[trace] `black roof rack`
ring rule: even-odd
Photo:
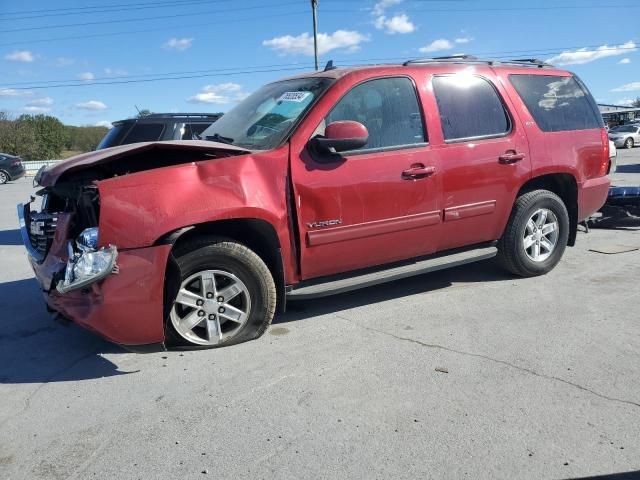
[[[219,118],[221,115],[217,113],[152,113],[139,118],[139,119],[154,118],[179,118],[183,117],[188,118],[210,118],[212,117]]]
[[[537,67],[537,68],[552,67],[552,65],[538,59],[520,59],[508,60],[480,59],[471,55],[452,55],[450,56],[446,56],[423,59],[416,59],[405,61],[402,66],[444,63],[462,63],[497,65],[513,65]]]

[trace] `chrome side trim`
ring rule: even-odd
[[[29,204],[25,205],[21,203],[17,205],[17,210],[20,229],[21,234],[23,243],[28,253],[37,263],[41,263],[44,259],[44,254],[36,250],[31,243],[31,242],[27,228],[27,220],[30,218],[28,213],[30,210]]]

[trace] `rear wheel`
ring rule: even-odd
[[[181,273],[180,286],[167,320],[167,336],[170,343],[185,346],[218,347],[234,344],[257,338],[263,333],[271,322],[275,311],[276,296],[275,285],[269,269],[257,254],[243,245],[229,240],[213,237],[203,237],[188,242],[177,248],[175,254]]]
[[[624,144],[625,148],[630,149],[634,147],[634,142],[633,138],[627,138]]]
[[[498,258],[502,265],[513,274],[526,277],[535,276],[545,274],[552,270],[560,260],[567,245],[569,229],[569,217],[566,207],[561,199],[552,192],[545,190],[536,190],[522,195],[517,200],[513,209],[505,232],[498,245],[499,251]]]
[[[9,180],[9,175],[5,172],[1,170],[0,171],[0,185],[3,184],[7,183]]]

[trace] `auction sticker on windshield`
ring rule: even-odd
[[[304,101],[312,92],[302,92],[296,91],[294,92],[284,92],[278,100],[279,101],[283,101],[296,102],[300,103]]]

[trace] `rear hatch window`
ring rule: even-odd
[[[124,137],[128,131],[131,126],[131,122],[115,124],[106,134],[98,145],[96,150],[112,147],[114,146],[121,145]]]
[[[160,140],[164,129],[164,124],[160,123],[138,123],[132,128],[123,144],[128,144],[140,142],[155,141]]]
[[[513,74],[508,77],[541,130],[547,132],[593,129],[604,127],[603,121],[593,98],[586,88],[577,77],[549,75]]]

